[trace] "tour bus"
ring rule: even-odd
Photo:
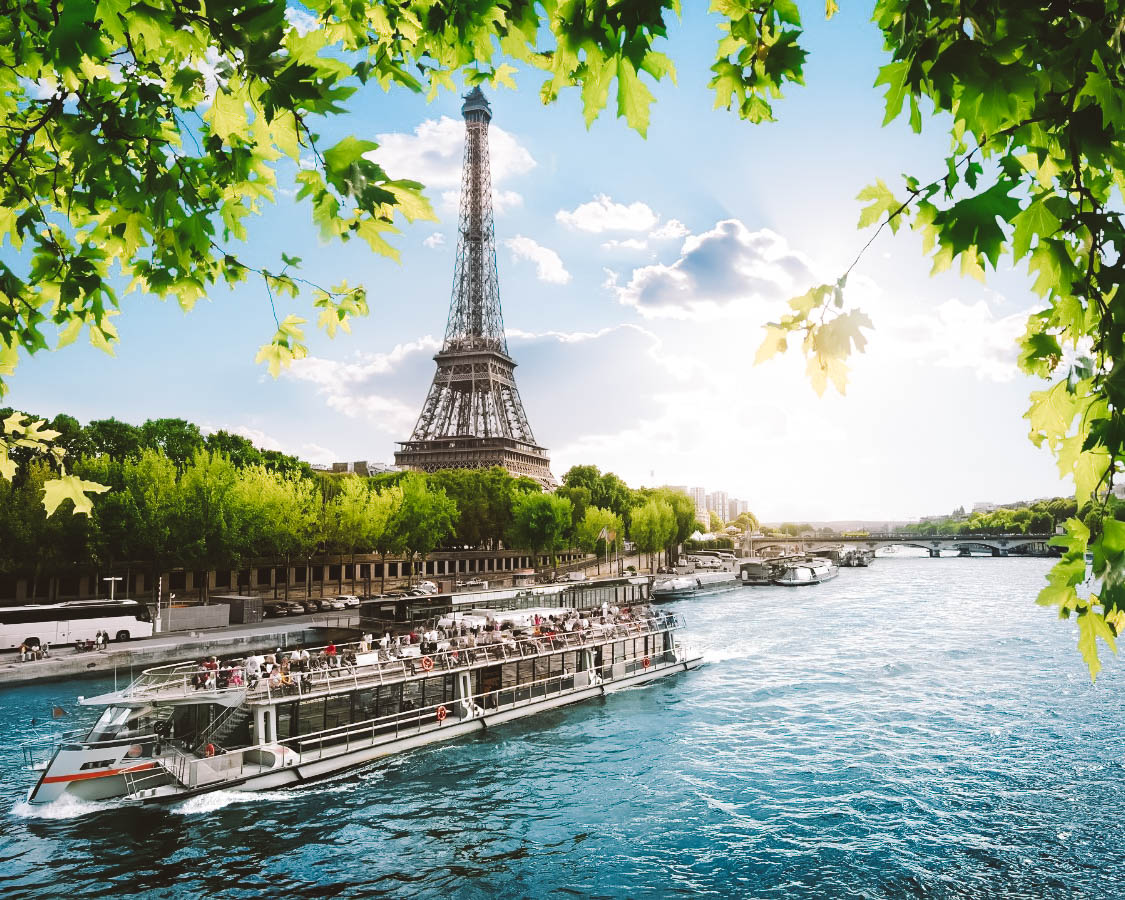
[[[153,633],[152,619],[146,606],[134,600],[88,600],[36,605],[0,607],[0,649],[16,649],[23,643],[73,644],[77,641],[92,641],[100,630],[106,632],[111,640],[120,641],[151,637]]]
[[[736,556],[732,551],[722,550],[696,550],[691,552],[690,556],[713,559],[722,562],[732,562],[736,561]]]

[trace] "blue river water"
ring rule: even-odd
[[[0,691],[0,718],[9,734],[0,753],[0,893],[5,897],[90,897],[672,897],[1120,897],[1120,836],[1125,825],[1123,670],[1112,656],[1093,687],[1074,647],[1075,629],[1033,603],[1049,560],[879,558],[870,569],[844,570],[834,582],[809,588],[747,588],[675,604],[688,621],[686,638],[704,647],[710,663],[701,669],[455,742],[404,754],[373,767],[291,791],[210,794],[167,809],[120,809],[104,803],[34,811],[23,802],[29,782],[11,742],[32,718],[49,719],[54,703],[73,711],[75,697],[111,687],[113,682],[76,681]]]

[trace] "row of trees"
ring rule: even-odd
[[[28,575],[31,597],[52,595],[55,575],[139,567],[155,575],[173,569],[240,569],[254,560],[292,563],[327,553],[343,560],[364,552],[420,560],[436,549],[510,547],[530,550],[537,558],[573,547],[608,557],[629,535],[654,564],[659,553],[670,554],[695,528],[693,503],[687,495],[668,489],[630,489],[618,476],[587,465],[568,470],[557,493],[547,493],[532,479],[511,477],[504,469],[387,473],[371,477],[315,471],[296,458],[256,448],[247,439],[226,432],[204,435],[197,426],[181,419],[158,419],[136,426],[110,418],[83,425],[62,414],[49,422],[77,477],[109,487],[93,498],[90,516],[46,516],[42,490],[53,475],[48,461],[29,455],[11,481],[0,480],[0,574]]]
[[[1062,524],[1079,512],[1074,498],[1055,498],[1048,500],[1039,500],[1031,503],[1000,507],[991,511],[974,512],[968,515],[953,515],[945,519],[904,526],[903,531],[921,534],[961,535],[982,534],[989,535],[1012,534],[1052,534],[1058,525]],[[1095,510],[1087,503],[1087,508],[1081,511],[1084,517],[1096,517],[1100,523],[1102,509]]]

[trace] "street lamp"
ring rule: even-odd
[[[103,577],[102,580],[110,583],[110,601],[112,602],[114,598],[115,588],[115,583],[125,579],[121,576],[112,576],[110,577]]]

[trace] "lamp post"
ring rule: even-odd
[[[110,583],[110,601],[114,601],[115,589],[115,583],[125,579],[121,576],[112,576],[108,577],[103,577],[102,580]]]

